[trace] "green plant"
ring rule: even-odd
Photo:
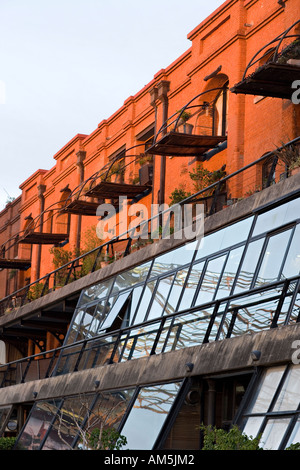
[[[35,283],[37,284],[33,284],[29,289],[27,297],[31,301],[35,300],[41,297],[43,290],[45,295],[47,293],[49,289],[47,288],[45,288],[45,284],[43,283]]]
[[[286,144],[282,142],[282,147],[277,147],[277,150],[273,153],[289,168],[287,169],[291,170],[300,166],[300,150],[298,146],[294,144],[292,144],[286,145]]]
[[[180,122],[186,122],[190,119],[191,115],[191,113],[183,110],[176,111],[178,112],[176,113],[180,114]]]
[[[280,64],[286,64],[289,59],[300,59],[300,40],[298,39],[297,39],[283,49],[277,61]]]
[[[141,166],[145,165],[147,163],[152,163],[153,161],[153,155],[149,155],[142,153],[139,155],[138,162],[140,165]]]
[[[288,447],[284,450],[300,450],[300,443],[295,443],[293,444],[292,444]]]
[[[183,188],[175,188],[175,190],[171,193],[170,200],[170,204],[171,206],[180,202],[190,196],[191,196],[191,194],[190,192],[186,192]]]
[[[259,446],[259,438],[254,438],[245,434],[241,432],[237,426],[233,426],[228,432],[223,429],[218,429],[215,427],[201,425],[200,429],[203,433],[203,446],[202,450],[263,450]]]
[[[12,450],[16,442],[17,437],[1,437],[0,440],[0,451],[5,450]]]
[[[120,450],[123,446],[127,444],[127,440],[125,436],[119,434],[115,429],[111,428],[101,430],[98,428],[94,428],[91,432],[88,438],[88,443],[89,447],[93,450]]]
[[[218,170],[212,171],[207,170],[209,169],[204,168],[202,164],[198,164],[189,174],[190,177],[194,183],[194,188],[195,192],[202,190],[215,183],[226,176],[225,166]]]

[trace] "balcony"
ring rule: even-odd
[[[69,234],[57,233],[47,233],[30,230],[20,237],[19,242],[21,244],[27,244],[50,245],[57,245],[62,242],[68,239]]]
[[[31,260],[21,259],[16,258],[12,259],[0,258],[0,269],[14,269],[23,270],[25,271],[31,267]]]
[[[254,55],[247,66],[241,81],[231,88],[231,92],[238,94],[253,95],[286,99],[291,99],[292,91],[292,83],[299,79],[300,71],[300,36],[296,34],[288,34],[300,22],[299,20],[277,38],[267,44]],[[256,64],[257,69],[251,72]]]
[[[191,100],[179,111],[173,114],[162,126],[158,131],[151,146],[147,149],[145,153],[151,155],[157,155],[175,157],[196,157],[201,161],[205,160],[205,154],[210,150],[218,148],[219,145],[227,141],[226,126],[227,94],[228,90],[227,86],[207,90],[196,96]],[[205,96],[212,97],[211,102],[205,101]],[[199,103],[203,98],[204,100]]]

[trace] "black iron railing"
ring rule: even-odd
[[[131,229],[113,238],[90,251],[79,256],[62,266],[50,272],[44,276],[14,292],[0,301],[0,316],[7,313],[70,283],[79,278],[95,271],[119,258],[125,257],[137,249],[137,243],[133,243],[137,238],[135,229]],[[249,188],[246,197],[282,180],[289,175],[287,164],[280,159],[280,151],[292,145],[299,145],[300,136],[275,150],[267,153],[258,159],[191,195],[178,203],[180,207],[189,204],[205,204],[204,216],[208,216],[223,209],[228,204],[236,202],[238,198],[229,199],[229,195],[236,187],[241,186]],[[262,168],[264,162],[268,162],[268,174],[261,186],[257,187],[257,171],[253,171],[254,167]],[[154,221],[172,212],[174,206],[148,219],[143,223],[148,226]],[[155,240],[151,239],[143,240],[142,247],[147,243],[152,243],[163,237],[163,233],[157,233]],[[118,245],[122,245],[122,251],[118,253],[116,249]],[[225,189],[225,200],[224,197],[224,187]]]
[[[258,287],[250,291],[246,291],[158,318],[115,331],[108,332],[45,352],[41,353],[0,366],[0,388],[12,385],[97,367],[104,365],[131,360],[180,349],[197,346],[206,343],[258,332],[272,328],[300,322],[300,276],[298,276]]]

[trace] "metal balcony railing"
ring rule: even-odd
[[[171,351],[197,346],[206,343],[258,332],[281,326],[300,322],[300,276],[268,284],[252,290],[226,297],[149,321],[99,335],[0,366],[0,387],[4,387],[93,368],[112,363],[118,363]]]

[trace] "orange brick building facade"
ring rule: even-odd
[[[289,141],[299,135],[299,108],[290,101],[258,96],[247,96],[231,93],[230,88],[240,81],[248,63],[257,51],[285,30],[299,18],[299,0],[228,0],[187,35],[192,44],[185,53],[165,69],[159,71],[143,89],[126,99],[122,107],[111,116],[100,122],[95,130],[89,135],[78,134],[54,155],[55,165],[49,170],[38,170],[20,185],[21,196],[2,211],[0,217],[2,256],[31,261],[31,267],[17,272],[6,269],[1,270],[1,297],[5,296],[19,288],[44,276],[55,268],[53,261],[53,241],[48,243],[18,243],[28,228],[47,234],[61,234],[58,243],[66,250],[76,253],[91,246],[87,234],[95,231],[98,220],[95,207],[106,198],[101,199],[86,195],[86,191],[101,180],[120,181],[129,185],[149,184],[152,178],[151,192],[142,193],[139,201],[150,207],[151,203],[170,203],[171,196],[175,189],[180,189],[186,193],[194,193],[196,189],[189,175],[202,159],[203,167],[211,171],[226,167],[226,175],[231,174],[280,145],[284,141]],[[211,158],[199,159],[192,155],[184,156],[145,154],[145,150],[175,125],[179,111],[189,103],[190,121],[193,126],[193,134],[219,137],[211,147],[224,143]],[[263,166],[244,174],[226,187],[227,199],[239,199],[263,185]],[[66,204],[75,200],[85,200],[94,208],[89,216],[85,212],[73,213],[62,210]]]

